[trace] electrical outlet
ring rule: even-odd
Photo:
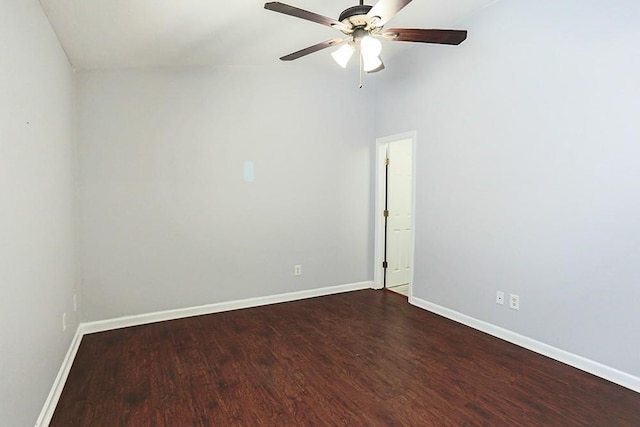
[[[509,297],[509,308],[516,310],[519,310],[520,306],[520,303],[519,296],[514,294],[510,294]]]
[[[294,268],[294,275],[297,276],[301,276],[301,265],[295,265]]]
[[[496,303],[502,305],[504,305],[504,292],[502,291],[497,291],[496,294]]]
[[[63,313],[62,316],[62,330],[63,332],[66,331],[67,326],[66,319],[66,313]]]

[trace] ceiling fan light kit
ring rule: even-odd
[[[459,30],[424,29],[406,28],[393,28],[383,31],[383,26],[398,12],[413,0],[379,0],[374,6],[366,5],[360,0],[359,4],[345,9],[339,16],[337,20],[279,2],[268,2],[264,4],[265,9],[321,24],[341,31],[346,37],[327,40],[279,58],[284,61],[291,61],[332,46],[342,45],[330,55],[344,69],[357,49],[360,53],[361,65],[360,70],[371,74],[385,68],[380,56],[382,48],[380,38],[390,41],[398,41],[458,45],[466,39],[467,31]]]

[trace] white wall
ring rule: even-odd
[[[367,92],[357,90],[357,75],[323,74],[312,69],[284,64],[275,67],[129,71],[80,73],[78,77],[80,167],[79,180],[81,278],[83,284],[84,320],[96,320],[371,280],[372,272],[370,146],[374,138]],[[243,182],[243,162],[254,161],[255,182]],[[302,264],[302,277],[293,277],[294,264]]]
[[[0,38],[2,45],[0,57],[0,285],[2,293],[0,300],[0,424],[10,426],[26,426],[34,424],[60,366],[77,325],[72,306],[74,290],[72,156],[73,122],[73,72],[37,1],[2,1],[0,5]],[[62,333],[62,312],[68,315],[68,330]]]
[[[415,296],[640,377],[640,120],[640,26],[640,4],[630,1],[499,2],[458,27],[470,30],[468,40],[458,48],[417,46],[389,64],[380,87],[379,105],[395,105],[376,112],[377,137],[416,129],[418,134],[417,173]],[[516,312],[494,302],[497,289],[521,295],[521,309]]]

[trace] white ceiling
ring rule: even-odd
[[[341,35],[338,31],[318,24],[265,10],[264,0],[40,0],[42,5],[70,60],[77,69],[104,69],[183,66],[216,66],[261,65],[277,63],[279,57],[308,46]],[[496,0],[414,0],[389,22],[386,27],[441,28],[461,29],[456,24],[475,11]],[[342,10],[359,2],[355,0],[284,0],[283,2],[336,19]],[[329,54],[322,51],[297,60],[309,63],[332,63]],[[386,60],[402,49],[407,43],[385,42],[383,56]]]

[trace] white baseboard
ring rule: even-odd
[[[373,281],[362,282],[287,293],[269,296],[246,299],[164,311],[84,323],[79,325],[64,360],[41,412],[34,427],[45,427],[49,425],[66,381],[83,336],[86,334],[163,321],[234,310],[292,301],[364,289],[369,289],[373,287]]]
[[[474,318],[416,297],[412,296],[408,299],[411,304],[483,332],[530,350],[607,380],[640,393],[640,378],[575,354],[557,348],[492,324]]]
[[[82,334],[80,331],[80,327],[78,327],[58,373],[55,379],[52,387],[39,416],[35,424],[35,427],[44,427],[49,425],[68,376],[82,339]]]
[[[208,314],[266,305],[303,299],[351,291],[372,288],[373,282],[368,281],[350,284],[327,287],[315,289],[240,300],[163,311],[91,322],[83,323],[79,326],[83,334],[99,332],[127,327]]]

